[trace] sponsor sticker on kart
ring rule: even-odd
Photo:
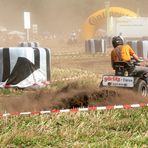
[[[124,87],[134,87],[134,78],[132,77],[116,76],[103,76],[103,86],[109,86]]]

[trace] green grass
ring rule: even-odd
[[[40,115],[26,116],[14,117],[12,116],[7,118],[3,117],[0,121],[0,146],[3,147],[7,146],[20,147],[77,147],[110,147],[128,147],[135,148],[140,147],[138,148],[144,147],[143,148],[148,146],[148,108],[142,108],[138,109],[123,110],[101,111],[95,111],[72,113],[61,113],[57,114],[53,113],[46,115]]]
[[[10,96],[14,95],[12,96],[19,95],[23,92],[21,89],[9,88],[1,88],[0,91],[0,96],[9,96],[12,95]]]

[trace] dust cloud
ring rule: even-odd
[[[48,41],[48,47],[53,41],[50,35],[58,37],[54,40],[66,39],[67,41],[69,34],[73,31],[78,31],[89,15],[99,10],[104,8],[104,4],[105,0],[76,0],[14,0],[0,0],[0,26],[6,27],[10,31],[15,30],[24,32],[23,17],[23,12],[27,11],[31,12],[31,24],[38,24],[38,38],[33,38],[40,41],[45,41],[40,44],[46,46]],[[67,86],[55,92],[47,91],[41,91],[29,92],[23,93],[23,96],[0,96],[0,112],[12,112],[48,110],[57,108],[58,109],[78,107],[99,106],[111,105],[140,103],[144,103],[148,101],[148,99],[142,98],[133,92],[126,90],[111,90],[92,88],[78,88],[69,83]],[[148,16],[148,11],[147,9],[148,1],[144,0],[136,1],[138,0],[132,0],[128,1],[122,0],[110,0],[110,6],[115,6],[124,7],[132,10],[136,12],[139,10],[141,16]],[[9,47],[16,46],[20,39],[16,38],[12,39],[2,32],[0,32],[0,43],[1,47],[5,46]],[[96,63],[98,63],[100,72],[100,64],[97,58],[97,61],[94,65],[96,70]],[[61,48],[61,42],[56,42],[60,48]],[[101,67],[106,68],[105,65]],[[86,65],[85,62],[82,66]],[[49,38],[48,37],[46,41],[47,34]],[[33,31],[31,29],[30,33]],[[4,43],[1,41],[4,40]],[[65,65],[62,66],[65,67]]]
[[[51,32],[60,33],[74,30],[75,29],[80,29],[82,25],[88,16],[97,11],[104,8],[105,3],[104,5],[105,0],[83,0],[79,1],[73,0],[23,0],[12,0],[14,1],[6,0],[0,0],[1,5],[0,6],[0,26],[4,26],[9,29],[12,30],[23,30],[23,12],[26,11],[30,11],[31,13],[31,24],[38,24],[39,28],[39,32]],[[137,12],[138,10],[142,17],[143,16],[148,16],[147,5],[148,5],[148,1],[142,0],[139,1],[135,0],[126,1],[124,0],[110,0],[110,6],[113,6],[124,7],[131,10]]]

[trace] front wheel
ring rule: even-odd
[[[146,82],[143,80],[138,80],[137,85],[136,83],[135,88],[138,93],[139,94],[143,97],[146,97],[148,94],[148,90]]]

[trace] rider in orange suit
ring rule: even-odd
[[[116,36],[112,38],[112,44],[114,48],[111,52],[111,63],[114,70],[114,62],[118,62],[121,61],[125,62],[129,62],[131,61],[131,57],[132,57],[137,61],[139,61],[139,58],[138,57],[130,46],[126,44],[124,44],[123,40],[120,36]]]

